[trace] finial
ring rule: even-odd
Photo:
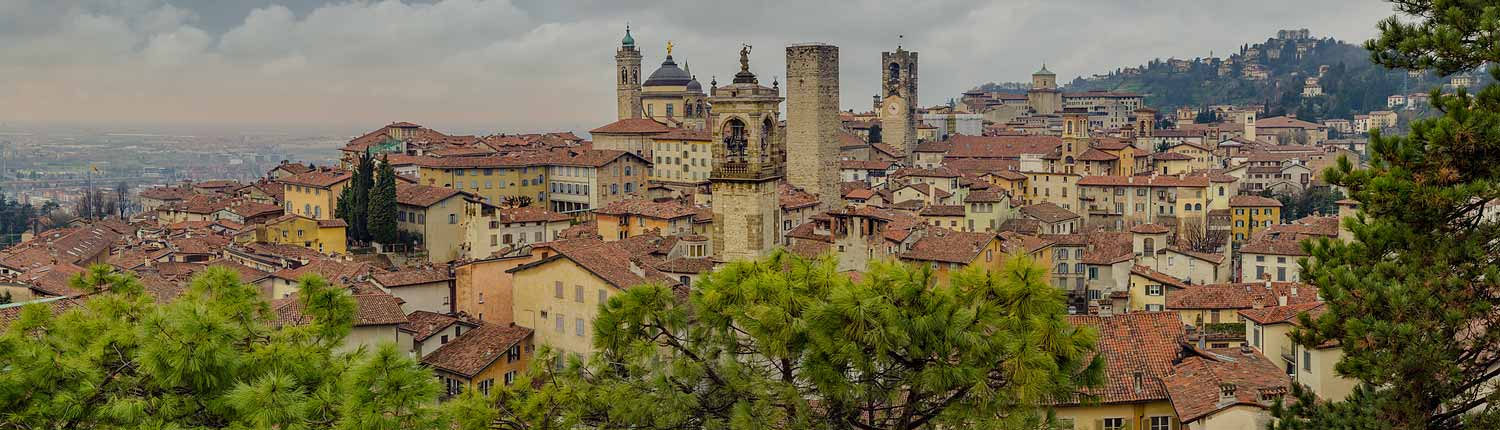
[[[898,50],[902,49],[902,47],[901,43],[904,42],[904,34],[898,34]]]
[[[672,55],[673,45],[672,41],[668,40],[666,43],[666,53],[667,57]]]
[[[777,76],[773,75],[773,89],[775,89],[779,88],[779,79]]]

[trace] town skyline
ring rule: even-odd
[[[624,6],[608,2],[555,2],[447,0],[434,2],[387,1],[328,4],[311,1],[236,2],[232,5],[178,5],[161,1],[140,2],[129,8],[86,3],[64,7],[33,1],[6,2],[8,35],[0,44],[0,67],[21,78],[0,84],[0,99],[8,125],[46,123],[119,127],[221,127],[238,130],[284,126],[354,131],[374,122],[409,120],[457,132],[483,133],[570,129],[582,132],[609,118],[611,56],[628,21],[651,70],[663,60],[666,41],[673,41],[677,63],[688,65],[705,85],[716,75],[723,83],[737,68],[735,51],[742,42],[758,46],[752,68],[764,78],[785,78],[784,59],[776,53],[786,45],[807,41],[829,42],[842,48],[842,109],[866,110],[880,86],[876,76],[879,53],[903,46],[923,53],[925,68],[920,105],[937,105],[982,82],[1021,82],[1043,63],[1059,75],[1059,82],[1160,59],[1223,55],[1243,43],[1257,41],[1282,28],[1310,27],[1314,35],[1358,43],[1374,34],[1368,22],[1390,15],[1389,4],[1368,2],[1278,6],[1274,4],[1156,7],[1122,4],[1086,7],[1066,2],[1020,4],[935,2],[918,5],[928,12],[910,20],[888,6],[871,4],[854,19],[832,3],[768,5],[761,10],[784,18],[748,20],[755,28],[727,28],[713,18],[716,7],[668,2]],[[1075,31],[1107,24],[1091,21],[1077,26],[1045,24],[1086,20],[1128,21],[1120,35],[1097,43],[1098,33]],[[1241,25],[1224,26],[1216,17],[1235,16]],[[389,52],[409,53],[410,60],[393,60]],[[1317,20],[1330,14],[1351,17],[1347,20]],[[388,21],[391,25],[346,24]]]

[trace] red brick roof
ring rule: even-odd
[[[410,333],[415,341],[421,342],[455,324],[461,324],[472,329],[475,325],[454,316],[436,313],[428,311],[418,310],[407,315],[408,323],[398,326],[398,330]]]
[[[1077,160],[1082,161],[1114,161],[1120,159],[1116,155],[1105,152],[1098,149],[1090,148],[1078,156]]]
[[[656,282],[667,285],[672,285],[676,282],[652,268],[640,265],[634,257],[619,241],[605,242],[591,238],[555,241],[538,244],[534,248],[543,248],[558,252],[554,256],[511,269],[507,272],[516,273],[546,264],[556,260],[565,258],[572,261],[617,288],[624,289],[652,282]]]
[[[1320,315],[1324,305],[1322,301],[1315,301],[1282,306],[1266,307],[1255,309],[1244,309],[1237,312],[1242,316],[1259,324],[1266,325],[1287,322],[1293,322],[1298,315],[1308,313],[1312,316]]]
[[[1171,232],[1170,228],[1157,224],[1143,224],[1137,225],[1129,229],[1130,233],[1145,234],[1166,234]]]
[[[352,178],[353,173],[345,170],[318,170],[310,172],[281,178],[276,181],[286,184],[308,186],[322,188],[329,188],[337,184]]]
[[[651,119],[643,118],[627,118],[590,130],[590,133],[599,134],[649,134],[669,132],[673,129],[661,123]]]
[[[41,304],[53,315],[58,315],[70,309],[76,308],[84,305],[84,301],[77,298],[63,297],[55,297],[35,300],[26,303],[37,303]],[[25,304],[21,303],[15,303],[6,305],[0,305],[0,331],[7,330],[10,325],[20,320],[21,314],[25,308]]]
[[[960,205],[931,205],[922,209],[918,214],[922,216],[939,217],[962,217],[965,213],[964,206]]]
[[[1291,238],[1274,238],[1262,235],[1257,235],[1257,238],[1243,245],[1239,251],[1243,254],[1260,254],[1286,256],[1307,256],[1308,254],[1302,247],[1299,240]]]
[[[1151,155],[1153,160],[1172,161],[1192,160],[1193,158],[1187,155],[1175,152],[1159,152]]]
[[[392,288],[449,281],[455,279],[445,269],[423,268],[407,268],[399,271],[376,273],[372,274],[371,278],[382,287]]]
[[[484,323],[479,327],[466,332],[458,338],[440,347],[422,359],[424,364],[470,378],[474,377],[488,368],[491,364],[505,356],[508,349],[532,335],[532,329],[512,324],[506,325]]]
[[[1281,201],[1275,199],[1254,195],[1238,195],[1230,198],[1228,203],[1232,207],[1282,207]]]
[[[978,136],[956,135],[949,139],[950,148],[947,152],[947,157],[958,158],[1004,158],[1015,159],[1024,154],[1046,154],[1052,152],[1062,145],[1062,139],[1054,136],[1037,136],[1033,135],[1019,136]]]
[[[972,191],[964,198],[964,203],[993,203],[1004,202],[1007,197],[1006,193],[998,191]]]
[[[1326,128],[1323,125],[1284,116],[1276,116],[1278,117],[1262,118],[1257,120],[1255,125],[1257,129],[1262,128],[1291,128],[1314,129]]]
[[[1268,409],[1272,402],[1261,398],[1279,398],[1289,392],[1291,381],[1283,368],[1256,353],[1246,353],[1236,349],[1206,350],[1203,357],[1187,357],[1163,379],[1173,407],[1180,421],[1186,423],[1192,422],[1234,405],[1246,405]],[[1221,389],[1222,385],[1234,385],[1233,401],[1222,401]]]
[[[397,203],[405,205],[423,207],[429,207],[449,198],[463,193],[455,189],[424,185],[420,185],[397,183]]]
[[[840,169],[878,170],[883,171],[890,169],[894,164],[894,162],[878,160],[840,160]]]
[[[506,208],[500,208],[496,210],[500,222],[505,223],[551,222],[563,222],[570,221],[572,218],[566,215],[548,210],[540,207],[510,207]]]
[[[974,261],[991,241],[997,240],[995,233],[953,231],[942,228],[929,228],[926,236],[919,239],[912,245],[912,249],[901,254],[901,258],[911,260],[945,262],[950,263],[967,264]]]
[[[1193,285],[1182,289],[1168,292],[1165,305],[1169,309],[1250,309],[1258,307],[1272,307],[1279,306],[1280,297],[1285,297],[1288,304],[1298,304],[1318,301],[1317,288],[1311,285],[1291,282],[1273,282],[1268,284],[1263,282],[1247,282],[1243,283],[1228,283]]]
[[[631,215],[642,216],[660,219],[673,219],[690,216],[696,212],[695,208],[673,200],[663,201],[654,201],[641,198],[632,198],[614,201],[594,212],[598,214],[611,215]]]
[[[678,128],[652,137],[652,139],[659,140],[673,140],[696,141],[711,141],[711,134],[706,130],[695,130]]]
[[[1020,208],[1020,212],[1024,215],[1037,220],[1048,223],[1056,223],[1078,218],[1078,215],[1059,206],[1053,203],[1046,202],[1036,204],[1027,206]]]
[[[1098,353],[1102,354],[1106,365],[1103,386],[1083,391],[1105,404],[1168,400],[1168,393],[1160,378],[1169,375],[1181,351],[1179,340],[1186,332],[1177,312],[1134,312],[1112,316],[1073,315],[1066,318],[1075,326],[1094,328],[1098,333]],[[1079,398],[1059,402],[1068,405],[1079,404]]]
[[[361,294],[352,296],[356,305],[356,310],[354,326],[398,325],[410,322],[400,307],[400,299],[387,294]],[[303,304],[296,293],[288,297],[276,300],[272,305],[273,310],[277,315],[278,322],[285,325],[298,325],[312,322],[312,317],[302,314]]]
[[[1134,265],[1131,269],[1131,273],[1165,285],[1177,288],[1187,288],[1187,285],[1181,280],[1172,276],[1152,269],[1146,266],[1140,265]]]

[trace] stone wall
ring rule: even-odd
[[[837,46],[818,43],[790,45],[786,48],[787,81],[787,178],[791,185],[817,195],[823,208],[837,207],[840,199],[838,174],[839,140],[839,51]]]

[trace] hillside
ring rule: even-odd
[[[1077,78],[1063,87],[1066,92],[1094,90],[1137,92],[1146,95],[1145,103],[1164,111],[1183,106],[1203,107],[1216,104],[1265,105],[1270,116],[1292,113],[1303,119],[1317,121],[1326,118],[1348,118],[1355,114],[1386,108],[1386,97],[1393,94],[1424,92],[1441,85],[1443,81],[1432,76],[1409,76],[1403,71],[1385,69],[1370,63],[1367,51],[1363,47],[1328,38],[1321,39],[1309,38],[1304,30],[1299,36],[1296,31],[1258,43],[1242,45],[1228,58],[1156,59],[1137,67],[1124,68],[1086,78]],[[1324,95],[1305,97],[1301,94],[1308,77],[1315,77]]]

